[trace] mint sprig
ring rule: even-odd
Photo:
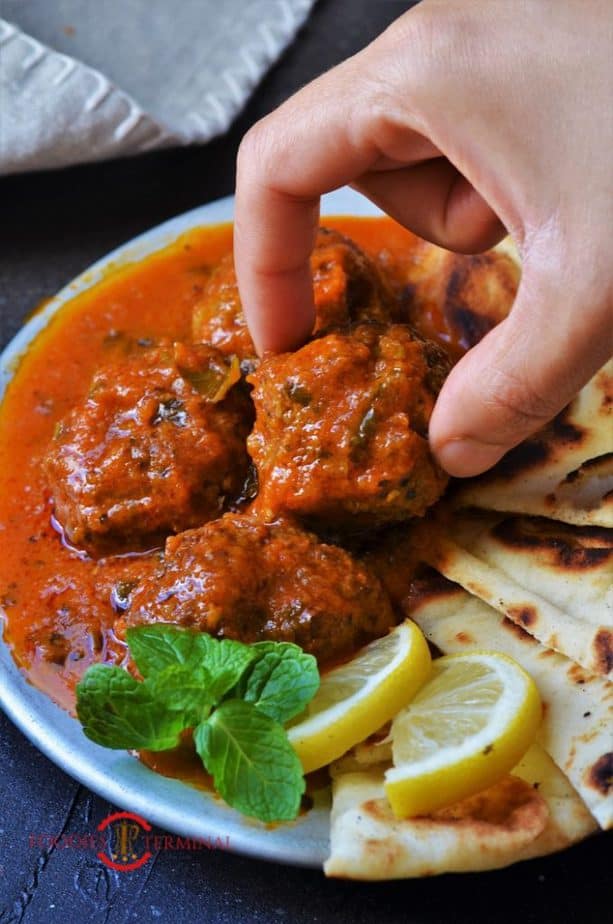
[[[225,701],[213,712],[210,718],[195,729],[194,740],[197,751],[214,780],[216,788],[226,802],[243,813],[267,821],[291,820],[296,817],[305,785],[301,764],[287,737],[283,726],[259,710],[251,703],[235,699]]]
[[[288,739],[283,724],[301,712],[319,688],[319,676],[315,659],[291,643],[266,642],[247,645],[231,640],[217,640],[210,636],[163,623],[129,629],[126,635],[132,658],[144,680],[139,680],[118,667],[92,665],[77,686],[77,714],[87,737],[104,746],[119,749],[167,750],[177,746],[181,732],[192,728],[196,749],[213,780],[216,789],[231,806],[248,815],[268,822],[295,819],[305,787],[301,764]]]

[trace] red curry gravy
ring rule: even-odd
[[[73,710],[76,684],[92,661],[122,664],[127,651],[112,631],[117,615],[116,587],[155,569],[160,552],[92,559],[66,545],[53,521],[51,501],[40,464],[59,420],[86,394],[93,374],[100,365],[120,355],[128,338],[190,340],[192,311],[212,266],[231,249],[232,231],[230,224],[190,230],[170,246],[138,263],[110,271],[103,281],[65,305],[33,343],[21,361],[0,409],[0,470],[3,474],[0,492],[0,612],[5,618],[5,637],[19,666],[31,682],[67,709]],[[384,264],[388,275],[400,285],[417,239],[389,219],[327,218],[325,224],[344,232]],[[435,333],[458,354],[463,344],[450,341],[449,332],[434,299],[423,314],[425,333]]]

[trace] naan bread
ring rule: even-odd
[[[408,613],[420,626],[428,639],[445,654],[475,649],[488,649],[506,653],[524,667],[537,683],[544,705],[543,721],[539,733],[539,742],[569,779],[601,827],[606,829],[613,826],[613,685],[602,678],[591,675],[562,655],[543,646],[520,627],[459,587],[440,579],[424,584],[421,596],[417,592],[408,606]]]
[[[549,517],[569,523],[613,527],[613,360],[610,360],[588,383],[571,403],[546,427],[511,451],[490,471],[467,483],[457,491],[454,500],[455,507],[468,507]]]
[[[437,569],[477,596],[437,576],[408,598],[408,611],[443,654],[478,648],[503,651],[522,664],[538,684],[545,709],[538,741],[511,774],[488,790],[427,817],[396,820],[384,793],[384,773],[391,766],[392,750],[387,727],[332,764],[333,802],[331,817],[331,855],[323,868],[328,876],[376,880],[491,869],[565,848],[598,829],[613,826],[613,686],[602,678],[613,669],[613,535],[598,527],[613,526],[613,361],[603,368],[552,423],[505,457],[492,471],[457,488],[452,500],[454,515],[441,523],[425,522],[417,547]],[[415,251],[415,263],[409,274],[414,310],[427,314],[433,304],[466,344],[473,345],[508,314],[519,278],[517,254],[507,246],[470,262],[427,244]],[[497,512],[468,515],[464,507]]]
[[[601,528],[571,526],[540,518],[494,516],[490,515],[455,517],[448,525],[429,555],[429,561],[443,574],[486,602],[523,628],[546,646],[562,653],[592,673],[606,675],[613,671],[613,532]]]
[[[407,248],[402,290],[408,313],[408,320],[420,328],[424,319],[432,315],[441,319],[444,325],[465,348],[473,347],[496,325],[508,315],[516,295],[521,273],[517,251],[512,240],[508,238],[492,250],[473,255],[457,254],[415,237],[412,246]]]
[[[569,523],[613,526],[613,364],[613,359],[598,372],[573,401],[547,427],[512,451],[490,472],[466,484],[456,495],[457,505],[550,517]],[[521,275],[520,259],[514,242],[508,237],[492,251],[472,256],[455,254],[416,238],[406,270],[405,287],[409,294],[409,319],[416,322],[434,312],[466,347],[474,345],[510,313]]]
[[[343,773],[334,779],[331,818],[331,853],[323,868],[327,876],[374,880],[427,876],[449,872],[472,872],[498,868],[526,859],[560,850],[586,837],[598,827],[566,778],[539,746],[535,744],[514,771],[486,791],[426,817],[396,820],[383,792],[385,764],[358,772]]]
[[[590,511],[589,515],[595,524],[599,520],[601,525],[610,527],[613,522],[613,452],[596,458],[589,460],[565,478],[556,491],[556,500],[553,509],[553,515],[562,513],[557,518],[564,521],[575,516],[577,510]]]
[[[508,454],[491,472],[472,480],[456,493],[455,501],[458,506],[473,506],[485,509],[549,517],[568,523],[613,527],[613,363],[612,359],[598,372],[573,401],[549,425]],[[406,288],[410,291],[410,317],[421,318],[434,310],[467,346],[473,346],[509,314],[519,283],[521,272],[519,253],[511,238],[506,238],[493,250],[473,256],[455,254],[418,239],[410,252],[411,262],[406,271]]]

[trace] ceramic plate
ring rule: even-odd
[[[238,814],[213,796],[175,780],[154,773],[129,754],[102,748],[85,738],[79,723],[28,682],[13,660],[9,648],[0,639],[0,705],[27,737],[57,765],[80,782],[119,807],[135,813],[164,829],[182,836],[206,839],[222,838],[232,851],[265,859],[313,867],[321,866],[328,853],[329,825],[328,808],[324,805],[316,807],[294,822],[269,829]],[[38,314],[23,327],[0,357],[0,401],[22,354],[62,305],[100,280],[108,267],[136,261],[172,243],[175,238],[194,227],[229,221],[233,216],[234,197],[227,197],[179,216],[147,232],[103,258],[66,287]],[[381,212],[353,190],[342,189],[322,198],[322,214],[376,215]]]

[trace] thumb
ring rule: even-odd
[[[579,292],[570,272],[542,272],[525,265],[519,290],[511,314],[460,360],[447,379],[436,403],[429,428],[432,449],[441,465],[452,475],[462,477],[476,475],[490,468],[509,450],[553,418],[609,358],[613,349],[612,302],[600,289],[598,300],[585,286]]]

